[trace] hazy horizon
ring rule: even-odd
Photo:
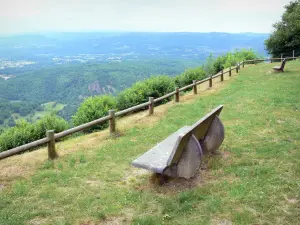
[[[272,24],[280,20],[281,16],[284,11],[284,6],[290,2],[289,0],[254,0],[250,3],[234,0],[227,1],[217,0],[206,1],[188,0],[148,0],[141,2],[137,0],[130,0],[126,1],[116,0],[88,0],[84,1],[78,0],[62,0],[58,1],[46,0],[29,0],[25,1],[21,0],[1,0],[2,6],[0,9],[0,35],[9,35],[34,33],[83,32],[181,32],[206,33],[216,32],[227,33],[262,33],[264,34],[272,32]]]
[[[133,31],[127,30],[129,31],[109,30],[96,30],[90,31],[86,30],[88,31],[51,31],[33,32],[29,32],[9,33],[0,33],[0,37],[18,36],[27,35],[44,35],[46,36],[52,34],[75,34],[94,33],[106,33],[110,34],[117,33],[115,34],[138,33],[181,33],[210,34],[214,33],[219,34],[245,34],[264,35],[268,35],[269,33],[249,32],[217,32],[219,31],[213,32],[201,32],[185,31],[187,32],[179,31]]]

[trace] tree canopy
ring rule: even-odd
[[[274,24],[273,26],[275,29],[265,43],[268,51],[271,54],[275,57],[279,57],[282,53],[285,56],[292,56],[292,51],[295,50],[295,56],[300,55],[300,0],[296,0],[291,2],[285,6],[285,11],[282,16],[282,20]]]

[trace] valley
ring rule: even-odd
[[[261,55],[265,55],[263,43],[268,34],[242,33],[238,34],[220,33],[134,33],[129,32],[117,33],[89,32],[91,33],[61,33],[27,34],[12,36],[0,36],[0,129],[4,129],[14,125],[16,120],[24,118],[29,121],[35,121],[50,111],[44,109],[43,104],[49,104],[53,102],[64,107],[55,108],[55,112],[66,120],[70,120],[72,116],[82,101],[89,96],[102,95],[115,95],[135,83],[156,75],[162,75],[175,76],[182,73],[187,69],[201,66],[210,55],[215,57],[236,49],[253,49]]]

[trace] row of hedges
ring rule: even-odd
[[[15,126],[7,129],[2,132],[0,136],[0,152],[34,141],[39,139],[44,138],[47,130],[55,130],[56,132],[60,132],[69,128],[68,122],[61,118],[55,115],[47,115],[37,122],[35,123],[30,123],[24,120],[17,121]]]
[[[183,73],[175,77],[170,77],[166,75],[154,76],[147,79],[143,81],[136,82],[131,88],[126,89],[118,94],[119,95],[115,97],[111,96],[100,96],[90,97],[85,100],[81,105],[76,113],[72,118],[74,125],[79,125],[90,121],[95,120],[103,116],[108,114],[108,109],[114,109],[121,110],[129,108],[148,101],[150,97],[158,98],[171,92],[175,90],[175,87],[182,87],[192,83],[193,80],[200,80],[206,77],[206,74],[202,67],[198,68],[192,69],[187,70]],[[92,129],[97,129],[107,127],[107,124],[105,124]],[[167,101],[172,98],[165,100]]]
[[[213,60],[212,67],[210,68],[210,72],[213,74],[215,74],[222,70],[223,69],[233,66],[236,66],[236,64],[242,61],[248,60],[252,60],[258,58],[258,55],[254,51],[250,49],[251,50],[244,50],[232,52],[228,52],[227,54],[223,55],[220,56]]]
[[[207,75],[202,65],[202,67],[191,69],[186,70],[185,72],[180,75],[176,77],[175,78],[175,82],[176,86],[180,88],[188,85],[192,83],[194,79],[195,80],[201,80],[207,77]]]
[[[107,115],[109,110],[112,109],[122,110],[148,101],[149,97],[157,98],[174,91],[175,87],[182,87],[191,84],[193,80],[201,80],[205,78],[210,74],[214,74],[227,67],[236,65],[239,61],[253,59],[257,58],[257,54],[251,50],[242,50],[228,53],[213,59],[212,54],[201,67],[190,69],[175,77],[170,77],[166,75],[154,76],[142,81],[136,83],[130,88],[126,89],[118,94],[116,97],[110,96],[96,96],[87,98],[80,106],[77,111],[72,117],[72,122],[74,126],[77,126],[92,121]],[[57,116],[53,115],[50,115],[43,118],[35,124],[22,121],[17,122],[15,127],[9,128],[0,134],[0,152],[25,144],[44,137],[46,130],[55,130],[55,132],[63,131],[69,127],[68,122]],[[106,123],[95,127],[89,130],[106,128],[108,124]]]
[[[149,97],[158,98],[171,92],[175,90],[175,86],[180,88],[185,86],[191,84],[193,80],[200,80],[205,78],[206,74],[202,67],[197,67],[199,68],[185,70],[185,72],[173,78],[165,75],[151,77],[151,78],[136,83],[130,88],[126,89],[119,94],[116,99],[117,105],[117,110],[122,110],[148,101]]]
[[[158,76],[152,77],[143,81],[138,82],[134,84],[131,88],[126,89],[119,94],[116,99],[117,103],[117,107],[120,111],[121,110],[140,104],[148,101],[149,97],[152,97],[157,98],[162,96],[175,90],[175,83],[174,79],[170,77],[165,75],[166,76]]]

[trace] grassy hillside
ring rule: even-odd
[[[53,162],[47,161],[45,149],[17,156],[0,161],[0,224],[168,224],[297,224],[300,220],[300,198],[299,194],[300,182],[300,113],[300,60],[286,63],[286,73],[273,73],[271,68],[274,64],[264,64],[249,66],[222,84],[218,83],[210,90],[200,92],[197,97],[189,94],[183,97],[183,101],[177,104],[171,103],[155,108],[155,116],[148,117],[145,112],[118,120],[119,129],[123,135],[116,139],[110,139],[106,131],[78,137],[58,144],[58,151],[61,157]],[[222,155],[206,157],[207,169],[201,170],[199,175],[190,181],[176,179],[160,187],[148,180],[151,174],[143,170],[131,167],[131,161],[181,127],[195,122],[219,104],[225,104],[221,117],[225,126],[226,136],[221,148]],[[201,86],[202,90],[208,86]]]

